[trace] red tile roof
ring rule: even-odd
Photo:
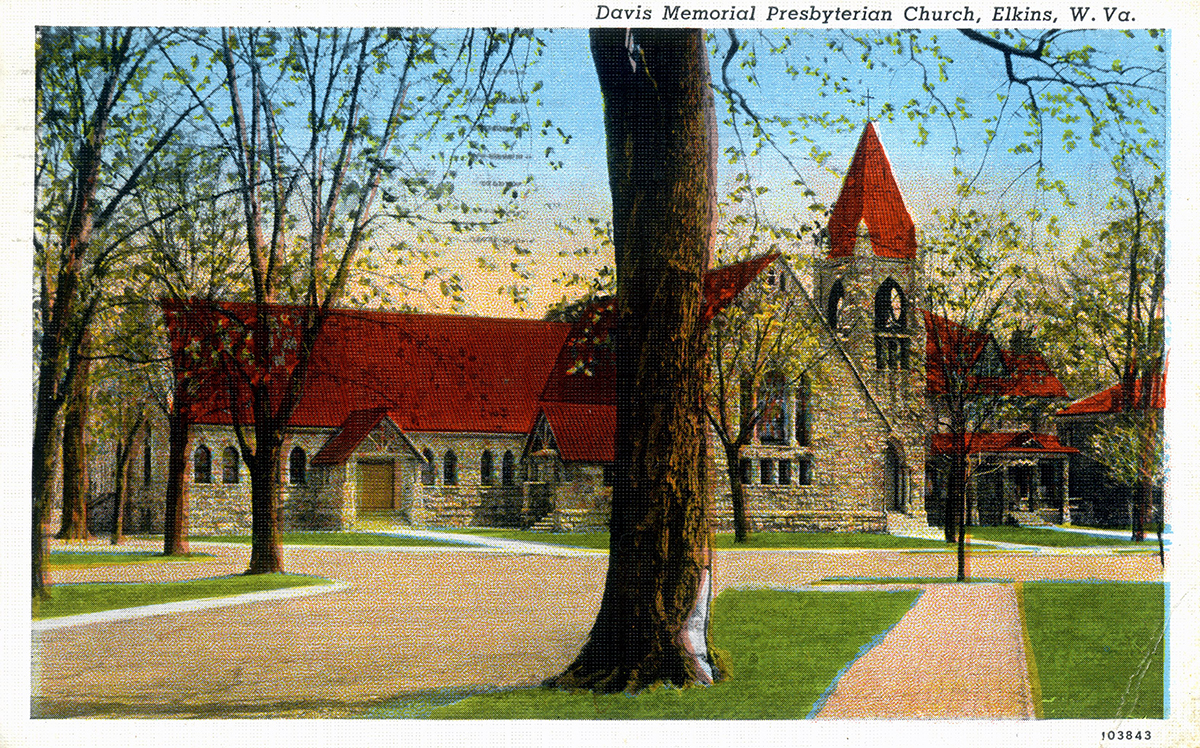
[[[1009,453],[1032,454],[1071,454],[1078,453],[1077,449],[1061,444],[1055,435],[1025,431],[1019,432],[979,433],[966,435],[968,454],[992,454]],[[952,454],[956,449],[954,435],[943,433],[931,435],[931,452],[935,454]]]
[[[616,407],[612,405],[563,403],[543,403],[542,409],[553,432],[561,460],[568,461],[611,463],[615,458]]]
[[[609,336],[615,317],[615,301],[610,298],[594,302],[573,325],[527,320],[396,313],[367,310],[338,310],[330,317],[317,342],[302,396],[290,424],[340,429],[313,460],[340,462],[386,415],[401,431],[528,433],[540,407],[548,415],[565,459],[611,462],[615,429],[615,368]],[[248,330],[255,328],[255,307],[249,303],[163,302],[177,368],[194,422],[231,424],[228,382],[239,377],[273,379],[282,384],[294,365],[302,307],[274,306],[269,309],[282,341],[270,372],[256,373],[239,364],[229,371],[214,363],[238,359],[211,355],[225,343],[245,347]],[[779,255],[772,254],[708,271],[704,279],[706,319],[716,314]],[[240,404],[239,417],[245,424],[252,421],[246,387],[233,395]]]
[[[336,434],[325,443],[320,450],[312,459],[312,464],[339,464],[345,461],[364,439],[388,415],[386,408],[375,408],[373,409],[352,411],[347,417]]]
[[[571,325],[531,320],[399,313],[370,310],[338,310],[332,314],[316,343],[302,397],[291,418],[292,426],[341,427],[353,411],[383,409],[402,431],[527,433],[536,413],[538,397]],[[207,363],[222,339],[218,331],[236,341],[244,337],[240,327],[254,328],[253,304],[191,302],[163,304],[181,380],[193,381],[187,407],[197,423],[231,423],[226,372]],[[282,382],[296,359],[292,347],[302,307],[272,306],[272,318],[286,340],[266,377]],[[243,422],[251,421],[246,387],[236,393]],[[265,376],[237,365],[233,377],[258,378]],[[188,346],[200,356],[186,355]]]
[[[932,394],[944,394],[946,390],[946,370],[972,368],[989,343],[995,343],[992,336],[966,327],[942,316],[923,310],[923,316],[926,329],[926,367],[927,391]],[[983,395],[1022,397],[1063,398],[1068,397],[1065,388],[1053,373],[1042,355],[1035,351],[1016,353],[1001,349],[997,346],[1008,373],[1002,377],[970,377],[971,391]]]
[[[868,123],[862,134],[828,224],[830,242],[829,257],[847,257],[853,254],[859,221],[865,222],[876,254],[882,257],[900,259],[914,259],[916,252],[915,227],[893,175],[889,160],[880,141],[874,123]]]
[[[1129,406],[1129,397],[1122,397],[1122,384],[1118,384],[1100,392],[1072,403],[1058,412],[1056,416],[1071,416],[1108,414],[1121,412]],[[1157,409],[1165,409],[1165,375],[1160,375],[1152,381],[1150,397],[1151,407]],[[1142,390],[1142,379],[1136,379],[1134,385],[1135,410],[1143,397]]]
[[[611,331],[616,319],[615,299],[605,297],[590,305],[574,323],[551,372],[541,396],[543,407],[553,430],[563,459],[608,462],[612,460],[615,431],[615,363],[611,341]],[[702,315],[708,321],[729,303],[765,268],[780,257],[778,252],[709,270],[704,277],[705,304]]]
[[[574,322],[553,366],[540,397],[541,402],[583,403],[611,405],[615,403],[615,359],[613,354],[611,334],[616,318],[616,300],[608,296],[588,306]]]
[[[584,310],[573,324],[541,395],[541,401],[598,404],[613,404],[615,400],[615,364],[611,343],[611,332],[616,319],[616,300],[610,296],[596,301]],[[702,314],[707,321],[723,309],[765,268],[780,257],[777,252],[708,270],[704,278],[705,302]]]
[[[760,272],[780,257],[780,253],[771,253],[759,257],[715,268],[706,272],[703,280],[705,300],[702,317],[705,322],[709,321],[735,298],[757,277]]]

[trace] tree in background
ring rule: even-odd
[[[123,258],[124,236],[110,233],[110,221],[149,166],[170,143],[193,109],[150,87],[153,52],[167,32],[157,30],[60,28],[42,30],[36,42],[35,61],[36,147],[34,192],[35,340],[37,375],[32,464],[32,593],[40,596],[46,593],[44,520],[50,503],[57,448],[53,433],[60,413],[71,394],[87,387],[85,344],[92,318],[104,292],[106,279]],[[64,475],[78,475],[79,466],[64,466]]]
[[[1107,206],[1115,217],[1094,237],[1084,237],[1073,254],[1037,278],[1038,311],[1044,319],[1047,341],[1066,363],[1074,390],[1081,394],[1105,390],[1115,380],[1121,388],[1115,405],[1121,416],[1101,425],[1099,436],[1091,445],[1094,456],[1107,467],[1115,482],[1134,487],[1134,505],[1131,509],[1133,540],[1143,540],[1152,509],[1154,487],[1162,480],[1161,415],[1154,404],[1161,394],[1165,357],[1163,316],[1165,275],[1165,177],[1152,150],[1130,144],[1114,158],[1116,189]],[[1139,470],[1130,471],[1130,454],[1136,455]]]
[[[743,480],[741,452],[765,421],[786,423],[787,392],[797,394],[797,419],[804,418],[809,409],[799,404],[809,400],[817,366],[824,353],[812,321],[819,318],[809,296],[785,270],[769,268],[728,306],[713,319],[708,329],[708,351],[712,366],[708,384],[706,416],[723,447],[730,490],[736,542],[747,542],[750,533]],[[794,424],[799,441],[803,443],[808,432],[805,422]],[[764,259],[777,263],[776,255],[767,255]]]
[[[936,214],[939,223],[924,233],[927,281],[926,360],[928,391],[938,432],[948,434],[950,445],[946,455],[947,493],[944,522],[946,542],[958,542],[958,579],[965,579],[965,529],[969,516],[970,456],[980,435],[990,430],[1001,409],[1012,396],[1015,379],[1008,370],[995,338],[1008,296],[1024,269],[1014,261],[1026,244],[1022,230],[1004,214],[991,215],[953,210]]]
[[[235,434],[252,483],[252,547],[248,574],[281,571],[277,522],[280,452],[291,415],[300,399],[316,341],[332,310],[380,249],[374,229],[385,218],[400,226],[436,225],[440,231],[457,234],[511,220],[525,182],[506,182],[502,191],[470,199],[454,191],[461,170],[489,167],[491,154],[510,149],[527,129],[528,100],[509,90],[525,83],[519,64],[538,42],[528,33],[468,30],[457,34],[415,29],[227,29],[191,34],[191,45],[209,55],[206,67],[198,54],[175,60],[172,75],[200,102],[214,85],[223,91],[225,112],[206,106],[207,136],[232,160],[232,185],[241,207],[253,313],[244,314],[218,302],[206,306],[222,328],[197,331],[194,341],[173,341],[176,355],[204,339],[223,364]],[[496,137],[482,124],[503,117],[505,125]],[[416,158],[423,148],[432,149],[423,161]]]

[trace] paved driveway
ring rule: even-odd
[[[289,547],[284,550],[284,566],[290,572],[318,575],[349,583],[341,592],[45,631],[34,635],[34,712],[41,716],[338,716],[359,713],[379,701],[421,691],[454,691],[533,684],[567,666],[585,640],[600,601],[608,557],[600,553],[559,556],[501,551],[348,549]],[[879,552],[746,552],[717,552],[713,571],[719,588],[795,588],[828,576],[953,576],[955,559],[950,554]],[[979,577],[1152,580],[1162,578],[1156,557],[1149,554],[1058,554],[1042,556],[991,553],[972,558],[972,573]],[[196,546],[217,555],[215,561],[109,567],[56,572],[56,581],[175,579],[241,572],[249,559],[247,546]]]

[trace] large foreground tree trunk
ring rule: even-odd
[[[618,323],[615,335],[617,378],[616,472],[613,489],[609,564],[604,595],[589,639],[572,665],[548,685],[610,692],[635,691],[659,682],[682,686],[714,679],[707,641],[710,552],[709,500],[706,479],[707,442],[704,410],[705,330],[701,319],[702,275],[707,266],[715,209],[715,124],[705,44],[700,30],[659,29],[645,30],[593,29],[592,51],[604,99],[618,284]]]
[[[56,538],[68,540],[83,540],[89,538],[88,523],[89,475],[87,430],[90,406],[90,334],[84,331],[80,348],[80,357],[75,374],[72,380],[63,419],[62,460],[62,509],[61,524]]]

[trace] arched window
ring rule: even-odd
[[[878,370],[909,369],[909,339],[907,335],[907,321],[908,303],[903,292],[894,279],[889,277],[881,285],[876,294],[874,302],[874,317],[876,362]]]
[[[812,412],[811,401],[812,390],[811,382],[806,373],[800,377],[796,394],[796,441],[799,446],[810,446],[811,438]]]
[[[307,467],[305,450],[298,446],[292,449],[289,456],[289,482],[292,484],[302,484],[306,483],[306,471]]]
[[[223,482],[227,484],[235,484],[239,482],[240,478],[240,456],[237,449],[232,446],[227,446],[223,452]]]
[[[839,318],[840,310],[845,294],[844,286],[842,280],[838,279],[832,284],[829,295],[827,305],[827,319],[829,324],[832,329],[837,330],[839,325]]]
[[[493,464],[493,453],[489,450],[484,450],[480,459],[480,479],[482,485],[494,485]]]
[[[424,461],[421,467],[421,481],[422,485],[431,486],[436,484],[436,464],[434,455],[431,449],[427,448],[422,451]]]
[[[505,487],[514,485],[515,461],[513,454],[510,449],[506,451],[502,459],[502,483]]]
[[[194,483],[201,484],[208,484],[212,482],[212,463],[211,452],[204,444],[200,444],[194,452],[193,458],[194,478]]]
[[[889,277],[881,285],[877,292],[874,303],[875,313],[875,331],[902,332],[906,331],[907,301],[902,290],[893,278]]]
[[[444,485],[457,485],[458,481],[457,464],[457,457],[453,450],[446,450],[443,462],[443,471]]]
[[[144,436],[143,457],[143,483],[149,485],[152,481],[152,453],[151,428],[148,423],[145,428]]]
[[[787,442],[786,418],[787,396],[786,379],[778,372],[769,372],[764,377],[758,393],[758,407],[762,410],[757,430],[760,441],[764,443],[781,444]]]

